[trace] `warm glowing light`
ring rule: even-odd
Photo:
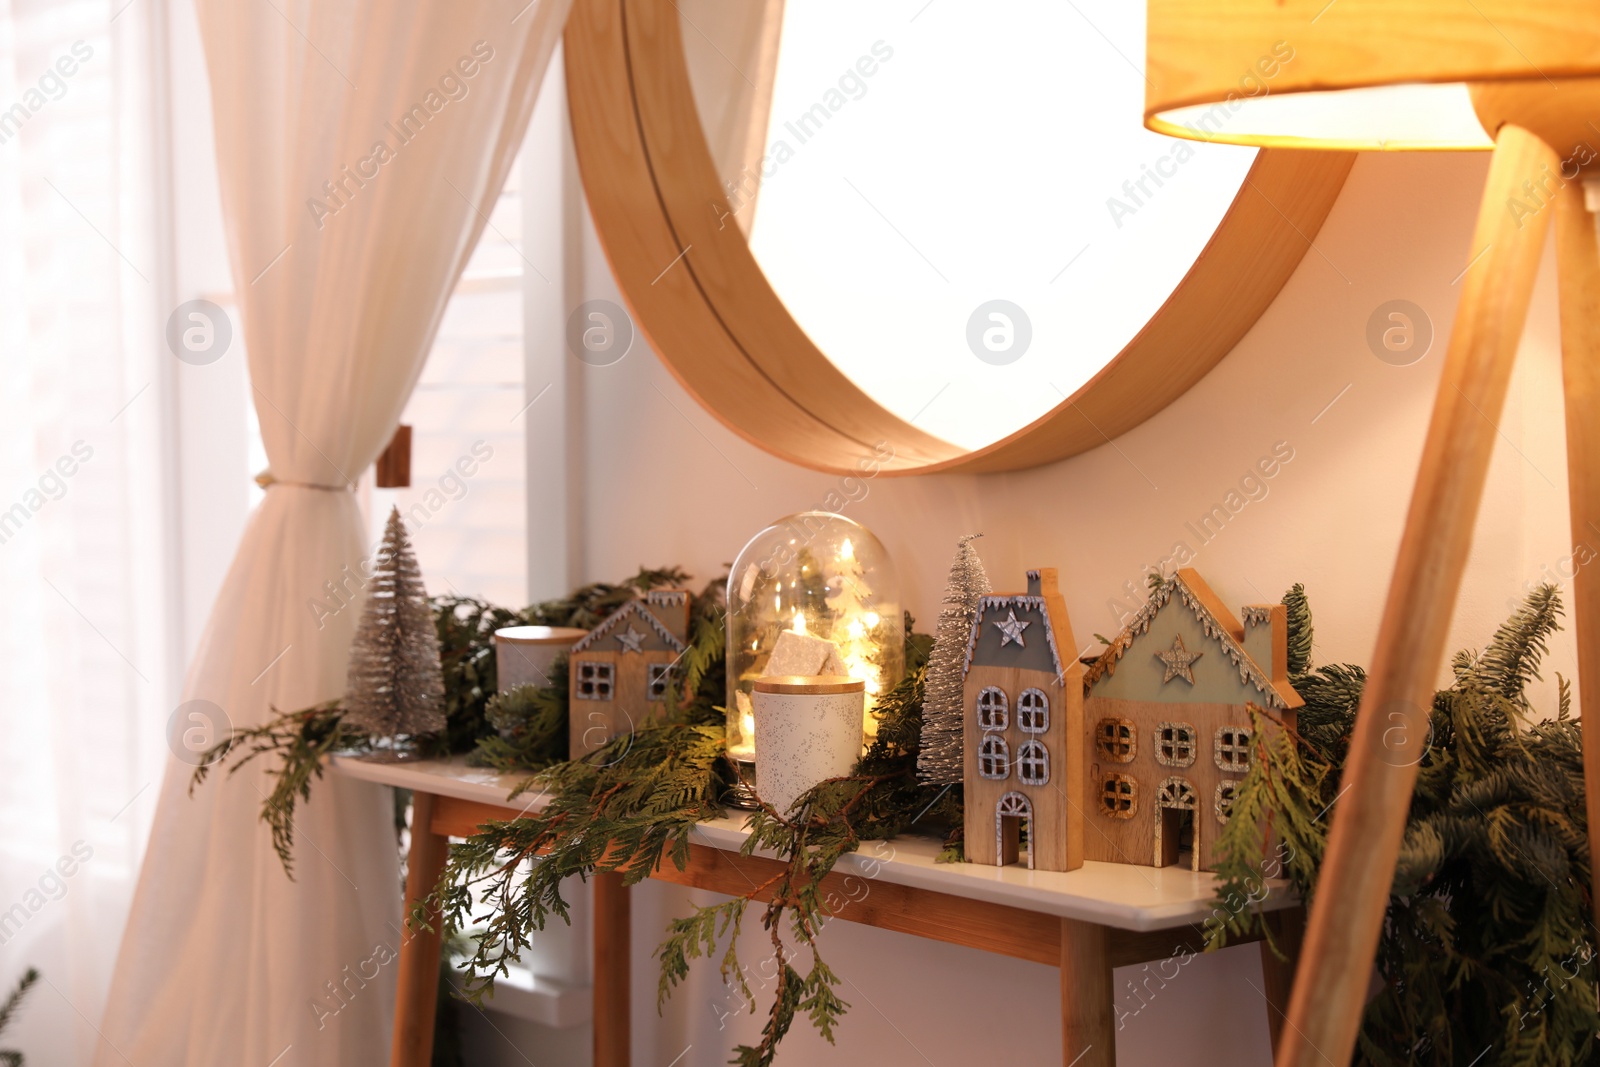
[[[806,622],[803,611],[796,611],[793,622],[792,629],[794,633],[803,635],[807,633]]]
[[[852,619],[848,624],[847,631],[851,639],[861,639],[865,634],[866,628],[860,620]]]
[[[839,560],[849,560],[853,558],[853,547],[851,541],[845,537],[840,546],[839,555]]]
[[[863,617],[865,624],[868,629],[872,629],[879,625],[881,620],[879,615],[875,612],[867,612]]]
[[[750,711],[741,711],[741,731],[742,735],[749,743],[753,744],[755,728],[753,713]]]

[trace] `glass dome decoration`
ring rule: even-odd
[[[876,735],[875,700],[899,682],[904,672],[904,621],[898,581],[893,562],[877,537],[855,521],[830,512],[806,511],[779,520],[750,539],[733,564],[728,582],[727,651],[728,668],[727,731],[729,755],[745,763],[754,760],[754,729],[750,693],[755,678],[768,674],[797,675],[846,674],[865,682],[864,739]]]

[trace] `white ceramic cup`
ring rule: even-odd
[[[756,789],[762,799],[783,815],[802,793],[824,780],[850,774],[861,754],[863,742],[864,681],[842,676],[776,676],[755,679],[751,695],[755,730]]]

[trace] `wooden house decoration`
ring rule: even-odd
[[[690,612],[689,593],[684,590],[652,590],[616,610],[573,646],[569,655],[569,754],[574,760],[596,749],[661,711],[676,662],[686,650]]]
[[[1054,568],[1027,571],[1028,593],[987,595],[980,599],[965,651],[963,699],[964,735],[965,850],[967,861],[1001,866],[1018,862],[1024,827],[1028,846],[1028,868],[1064,872],[1081,867],[1084,857],[1084,774],[1083,671]]]
[[[1194,569],[1183,569],[1161,586],[1085,672],[1084,717],[1090,731],[1083,764],[1091,803],[1082,809],[1092,823],[1084,837],[1087,859],[1165,867],[1182,861],[1195,870],[1212,870],[1217,832],[1228,816],[1237,782],[1247,773],[1253,749],[1248,705],[1255,704],[1293,726],[1295,711],[1304,704],[1287,679],[1287,609],[1281,604],[1244,607],[1242,620],[1232,614]]]

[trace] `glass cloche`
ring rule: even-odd
[[[730,570],[727,595],[728,749],[737,761],[754,759],[754,733],[750,693],[754,679],[764,675],[848,675],[865,682],[864,739],[876,735],[875,699],[899,682],[904,672],[904,623],[898,580],[892,561],[879,539],[855,521],[830,512],[810,511],[785,517],[758,533],[742,550]]]

